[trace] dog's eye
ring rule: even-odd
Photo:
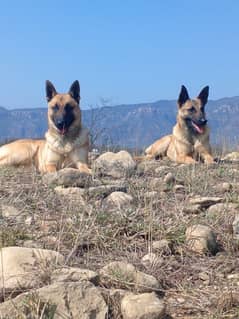
[[[55,112],[59,110],[59,106],[57,105],[56,105],[52,107],[52,110]]]
[[[189,110],[191,112],[195,112],[196,111],[195,107],[192,106]]]

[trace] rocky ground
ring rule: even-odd
[[[128,153],[123,151],[116,154],[105,153],[93,161],[93,178],[72,169],[66,169],[54,174],[49,174],[42,177],[32,169],[24,169],[0,168],[0,227],[1,245],[0,258],[0,319],[100,318],[146,319],[154,318],[214,319],[239,318],[239,175],[238,162],[239,154],[235,153],[229,157],[230,161],[222,162],[207,166],[202,164],[192,165],[177,165],[165,160],[136,163]]]

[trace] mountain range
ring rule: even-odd
[[[160,100],[152,103],[146,103],[126,105],[111,106],[107,106],[99,108],[82,110],[83,124],[90,129],[94,145],[118,146],[124,148],[142,149],[160,137],[171,132],[176,120],[176,116],[177,108],[175,100]],[[239,97],[232,97],[216,100],[210,100],[206,107],[208,121],[211,129],[211,141],[214,146],[225,147],[234,147],[238,144],[239,132],[238,124],[239,120]],[[47,108],[6,109],[0,106],[0,141],[2,142],[18,138],[42,138],[47,129]]]

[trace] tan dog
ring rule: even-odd
[[[45,135],[46,140],[36,140],[28,139],[18,140],[0,147],[0,165],[11,165],[15,166],[24,165],[30,165],[34,164],[41,173],[50,172],[54,172],[62,168],[67,167],[76,168],[89,174],[91,171],[88,167],[89,133],[87,129],[82,127],[81,118],[81,111],[79,106],[80,96],[80,89],[79,82],[75,81],[71,86],[69,92],[65,94],[59,94],[53,85],[50,81],[46,81],[46,95],[48,103],[48,130]]]
[[[182,86],[178,101],[178,107],[177,122],[173,129],[172,135],[168,135],[158,140],[146,149],[145,153],[147,158],[154,158],[166,156],[177,163],[194,163],[198,160],[203,159],[205,163],[213,163],[214,161],[211,152],[211,148],[209,142],[209,130],[205,116],[205,111],[204,109],[208,99],[209,87],[207,86],[201,91],[197,98],[193,99],[190,99],[186,88]]]

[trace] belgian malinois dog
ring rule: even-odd
[[[28,166],[34,164],[38,171],[42,173],[53,172],[66,167],[77,168],[83,172],[90,173],[91,171],[88,166],[89,136],[88,130],[82,126],[81,117],[81,111],[79,106],[80,98],[80,86],[78,80],[72,84],[68,93],[64,94],[57,93],[56,89],[50,81],[46,81],[46,96],[48,103],[48,131],[46,132],[44,140],[37,140],[29,139],[17,140],[11,143],[3,145],[0,149],[0,165],[8,165],[17,166],[24,165]]]
[[[182,86],[177,103],[178,107],[177,122],[173,129],[173,133],[158,140],[146,149],[146,159],[154,158],[166,156],[173,161],[180,163],[195,163],[199,160],[203,160],[204,162],[209,164],[214,162],[211,151],[211,148],[209,142],[209,129],[207,125],[207,121],[205,115],[205,106],[208,100],[209,90],[209,86],[204,87],[196,99],[190,99],[186,87]]]

